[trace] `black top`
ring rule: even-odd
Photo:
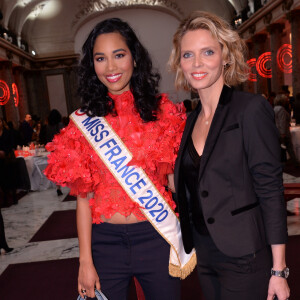
[[[205,223],[201,206],[200,197],[197,191],[199,171],[201,159],[193,143],[191,135],[188,139],[187,147],[185,149],[183,156],[182,163],[183,177],[185,180],[185,184],[191,196],[189,203],[189,210],[192,222],[194,226],[199,233],[203,235],[207,235],[209,234]]]

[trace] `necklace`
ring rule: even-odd
[[[205,120],[203,112],[202,114],[201,112],[200,116],[203,121],[205,125],[209,125],[210,121],[210,119],[209,121],[210,117],[206,120]]]

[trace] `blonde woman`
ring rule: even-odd
[[[175,186],[184,244],[187,253],[196,248],[199,279],[206,300],[249,300],[271,300],[277,296],[279,300],[287,300],[290,294],[287,282],[288,270],[285,259],[285,244],[287,240],[287,230],[285,204],[283,197],[282,171],[280,161],[279,137],[274,121],[274,114],[271,106],[262,96],[238,91],[232,87],[247,79],[248,68],[244,58],[246,48],[244,43],[236,32],[222,19],[210,13],[196,11],[181,23],[173,38],[173,47],[169,63],[176,76],[175,87],[189,91],[193,90],[199,93],[200,102],[196,109],[189,115],[183,135],[175,167]]]

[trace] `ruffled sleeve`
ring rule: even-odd
[[[101,174],[95,163],[93,156],[93,150],[74,123],[70,120],[70,124],[54,137],[53,141],[47,144],[46,147],[47,151],[51,152],[48,158],[48,165],[44,173],[50,180],[61,186],[67,186],[71,189],[70,194],[85,197],[87,193],[91,192],[100,180]]]
[[[174,172],[174,168],[175,162],[179,148],[186,121],[186,117],[185,108],[183,103],[175,104],[168,99],[163,93],[161,102],[159,118],[159,123],[161,127],[161,135],[159,135],[157,146],[158,146],[157,153],[155,159],[158,175],[163,177],[159,179],[164,180],[166,185],[166,176],[163,174],[169,174]]]
[[[174,167],[175,159],[176,159],[186,121],[186,117],[185,108],[183,103],[175,104],[168,99],[165,94],[163,96],[160,108],[161,111],[158,117],[159,119],[159,123],[162,129],[162,133],[159,137],[159,155],[162,161],[172,162]]]
[[[161,185],[167,185],[167,174],[173,173],[176,158],[185,124],[186,118],[185,109],[183,104],[175,104],[169,100],[165,94],[162,94],[158,116],[158,120],[153,122],[146,123],[145,127],[145,137],[139,142],[144,144],[140,146],[140,149],[146,149],[146,151],[135,152],[135,155],[130,163],[132,165],[138,165],[147,170],[148,175],[152,174],[159,180]],[[154,180],[153,177],[150,179]]]

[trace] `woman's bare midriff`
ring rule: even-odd
[[[101,219],[105,222],[113,224],[129,224],[141,222],[144,222],[144,220],[139,220],[134,214],[130,214],[130,215],[126,217],[124,216],[119,213],[115,213],[112,217],[108,219],[101,215]]]

